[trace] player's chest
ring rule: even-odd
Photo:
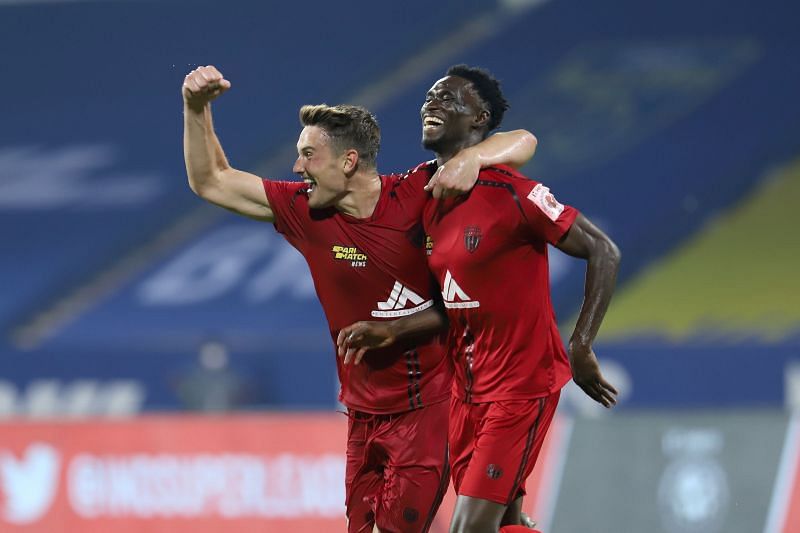
[[[324,270],[329,275],[348,275],[352,273],[362,274],[386,269],[387,265],[393,270],[401,270],[413,262],[419,262],[424,244],[424,235],[420,223],[412,224],[397,224],[390,221],[373,223],[351,224],[341,221],[331,221],[317,227],[308,235],[304,252],[312,269]]]
[[[426,226],[427,234],[426,246],[430,264],[433,269],[462,265],[477,268],[518,243],[518,229],[515,217],[501,211],[501,207],[486,201],[476,201],[471,197],[469,202],[465,202],[450,209],[439,212],[429,211]]]

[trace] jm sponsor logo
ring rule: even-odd
[[[442,294],[445,307],[450,308],[476,308],[480,306],[480,302],[471,299],[463,289],[458,284],[448,269],[444,278]]]
[[[396,281],[387,300],[377,303],[377,310],[373,310],[370,314],[374,317],[386,318],[407,316],[431,307],[434,304],[432,300],[426,300],[411,289],[398,281]]]

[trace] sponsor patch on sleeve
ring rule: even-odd
[[[564,205],[558,202],[550,191],[549,188],[541,184],[537,184],[526,197],[532,202],[550,219],[555,222],[564,210]]]

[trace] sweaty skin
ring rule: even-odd
[[[232,167],[228,161],[213,128],[211,102],[231,88],[231,84],[215,66],[203,66],[187,74],[182,87],[184,106],[184,157],[190,186],[197,195],[212,203],[247,217],[269,222],[273,221],[274,216],[263,191],[260,177]],[[306,137],[301,140],[316,143],[316,151],[309,160],[302,151],[308,143],[298,143],[298,157],[293,170],[304,178],[311,176],[310,167],[319,172],[314,181],[326,180],[331,189],[325,200],[315,204],[314,208],[332,205],[342,212],[361,218],[370,214],[380,193],[375,169],[368,171],[359,167],[350,150],[338,155],[331,153],[329,144],[322,134],[304,131]],[[447,197],[466,193],[474,186],[480,168],[502,163],[518,168],[532,158],[537,144],[536,138],[524,129],[497,133],[464,151],[448,165],[441,165],[426,187],[434,197]],[[342,180],[340,176],[342,172],[351,174],[350,179]]]
[[[562,251],[574,257],[585,259],[587,264],[584,298],[576,325],[569,342],[568,353],[573,379],[587,395],[608,409],[616,404],[617,391],[602,375],[592,345],[612,297],[620,260],[620,252],[614,242],[583,215],[578,215],[572,226],[556,245]],[[436,82],[428,92],[421,110],[424,146],[435,152],[440,165],[446,164],[461,152],[478,142],[486,135],[489,112],[470,81],[458,76],[446,76]],[[348,363],[358,364],[366,350],[446,327],[447,321],[440,306],[389,323],[371,322],[359,322],[341,330],[337,342],[340,356]],[[502,525],[520,524],[521,497],[508,506],[459,494],[451,527],[451,533],[495,531]]]
[[[267,222],[274,221],[275,215],[265,194],[261,178],[231,166],[214,131],[210,103],[231,88],[231,83],[212,65],[193,70],[186,76],[182,89],[184,104],[184,155],[190,188],[200,197],[219,206],[245,216]],[[293,169],[308,185],[308,203],[311,208],[333,207],[339,211],[357,218],[367,218],[373,213],[381,192],[380,179],[375,168],[360,161],[358,152],[351,149],[335,150],[326,132],[317,126],[307,126],[302,131],[297,145],[298,153]],[[480,168],[500,163],[521,166],[532,157],[536,147],[536,138],[523,129],[494,135],[461,151],[446,164],[441,165],[426,187],[436,198],[468,192],[476,182]]]

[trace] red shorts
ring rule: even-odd
[[[382,533],[400,532],[409,533],[428,531],[449,484],[449,471],[447,449],[448,401],[444,401],[412,411],[389,415],[373,415],[351,411],[349,417],[346,476],[346,510],[349,533],[371,533],[375,523]]]
[[[525,481],[532,471],[558,404],[560,390],[549,396],[531,400],[500,401],[476,404],[469,404],[455,397],[451,397],[449,436],[453,483],[457,494],[486,500],[506,505],[525,493],[524,489]]]

